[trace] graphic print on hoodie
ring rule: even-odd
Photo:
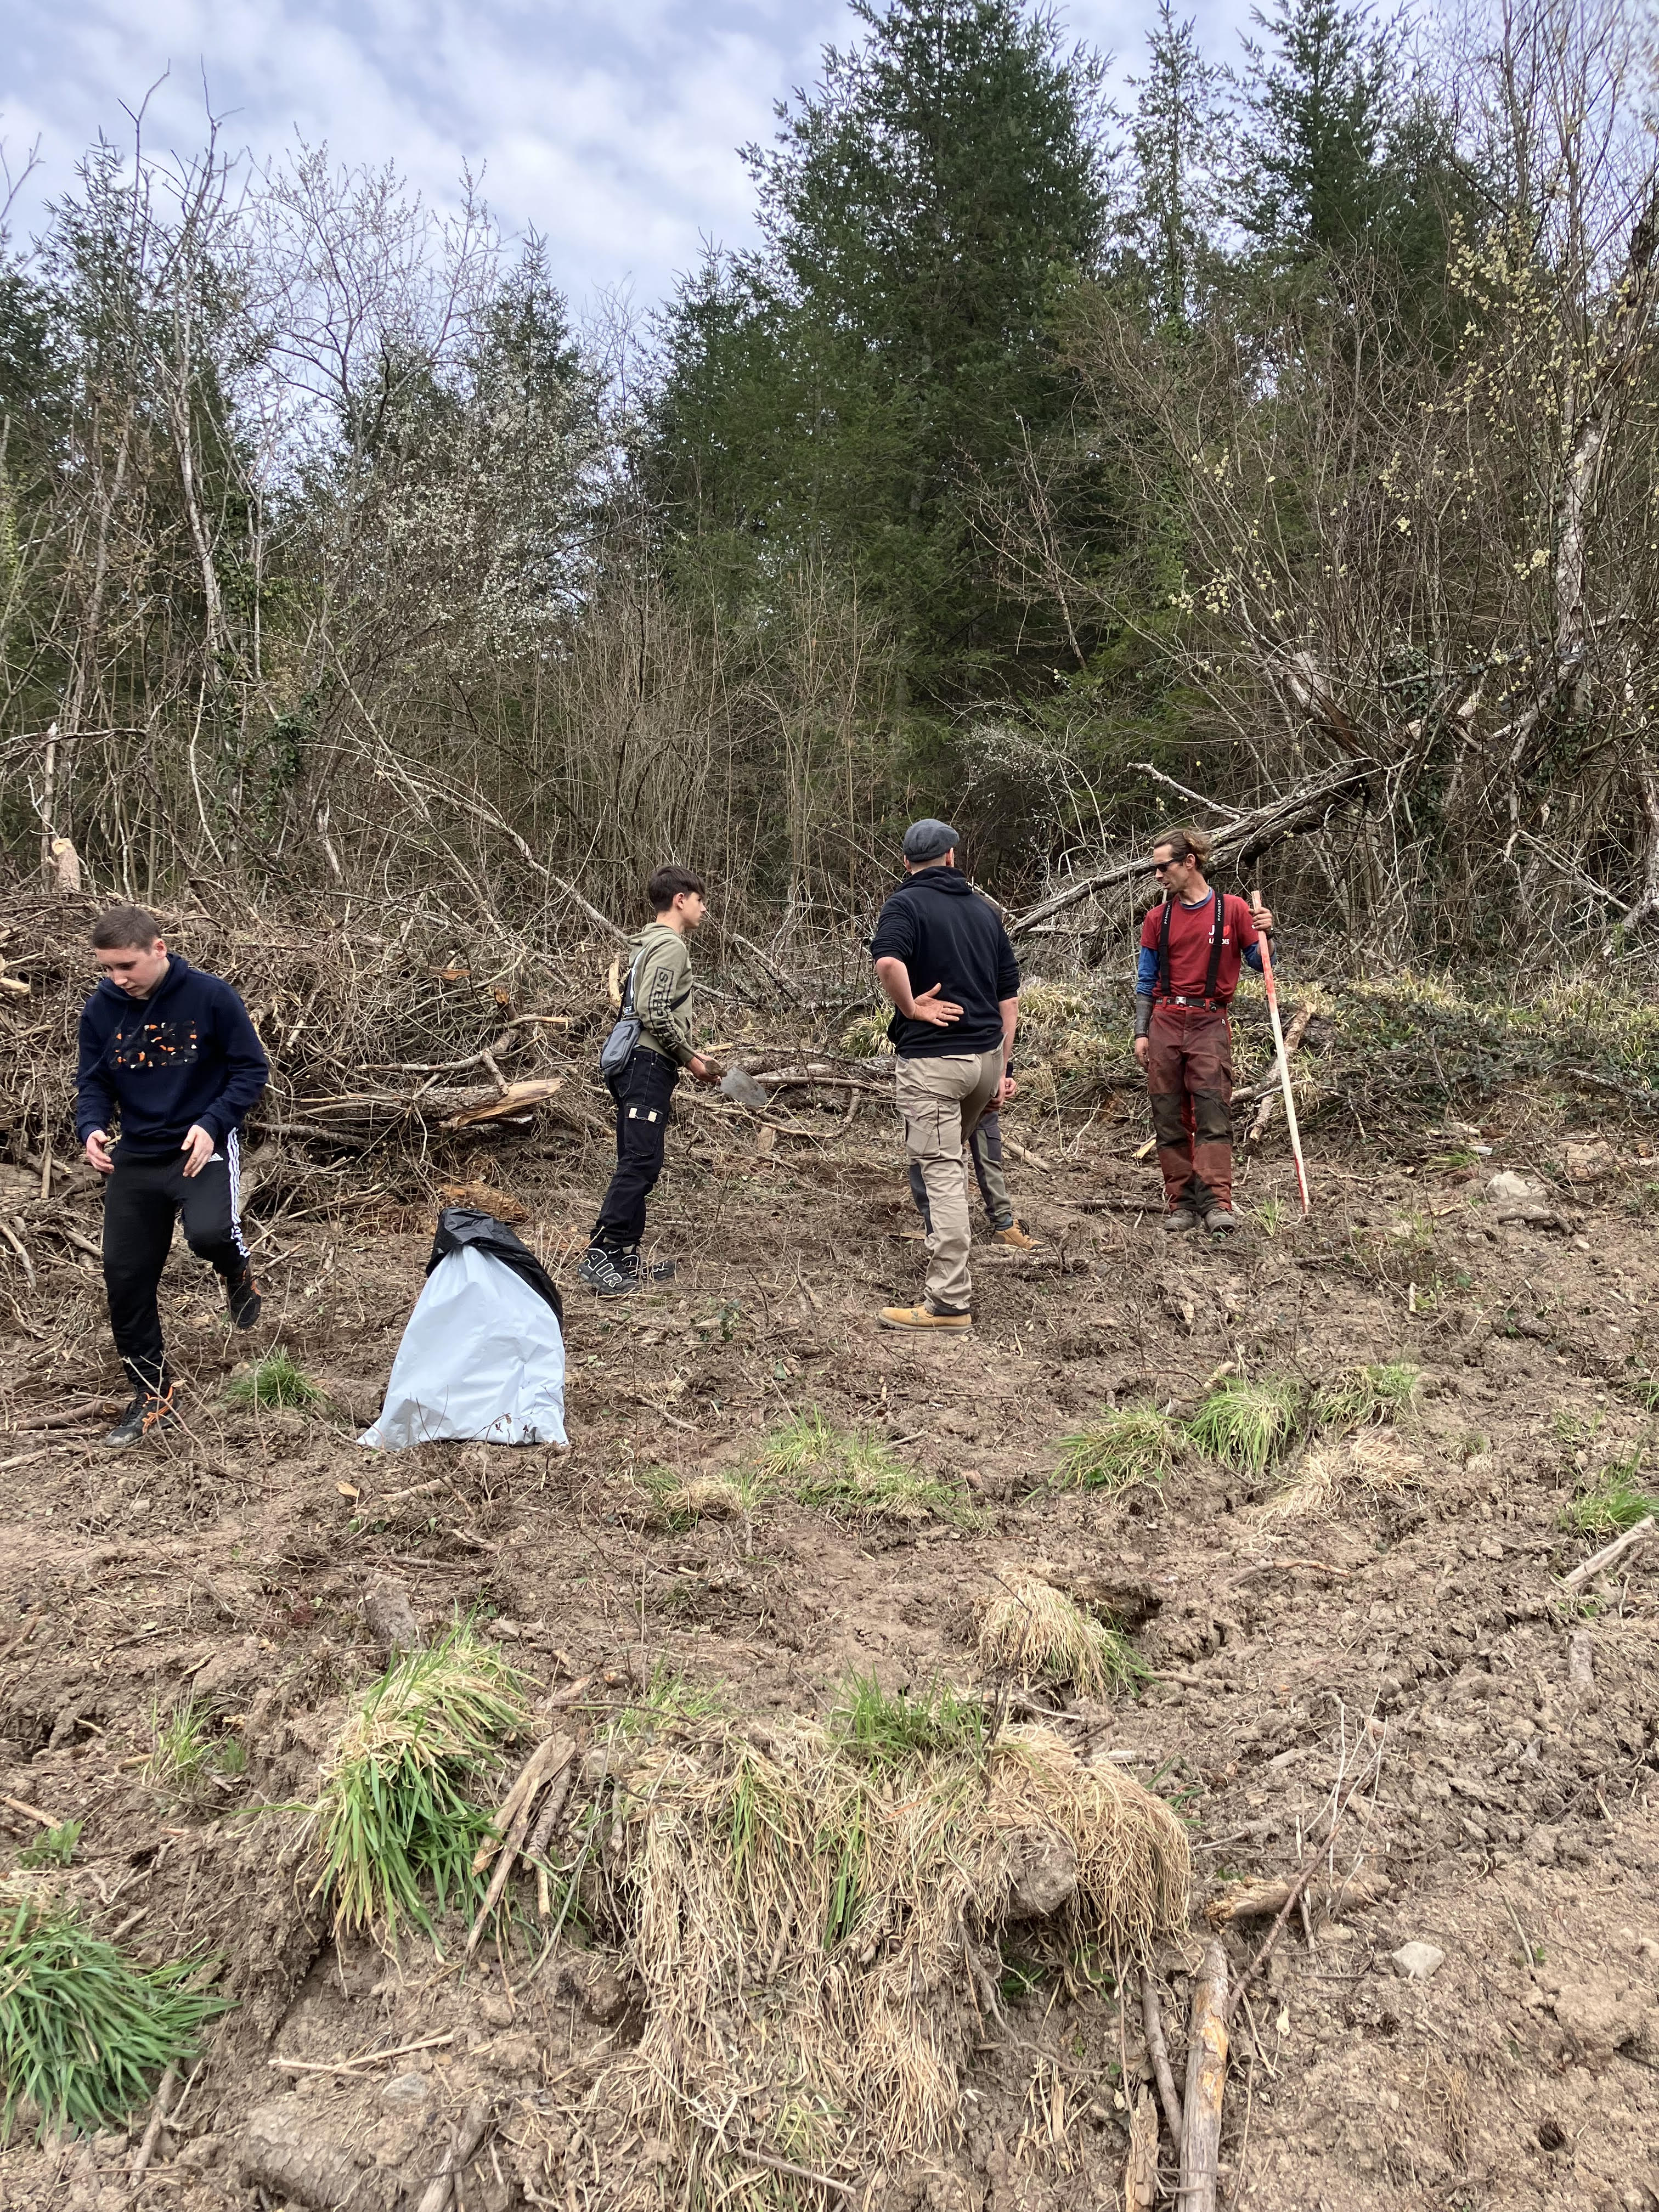
[[[204,1129],[221,1149],[264,1091],[269,1079],[269,1061],[240,998],[231,986],[170,952],[167,973],[148,999],[136,1000],[107,977],[102,980],[81,1012],[76,1085],[76,1131],[81,1141],[119,1117],[121,1148],[135,1158],[176,1152],[192,1124]]]

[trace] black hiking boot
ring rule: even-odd
[[[178,1425],[177,1416],[172,1409],[172,1386],[161,1392],[140,1391],[119,1421],[103,1438],[106,1448],[118,1449],[149,1438]]]
[[[601,1297],[617,1297],[630,1294],[638,1286],[633,1272],[623,1265],[625,1255],[600,1246],[592,1246],[585,1255],[578,1270],[578,1279]]]
[[[251,1268],[246,1268],[240,1276],[227,1281],[227,1304],[230,1321],[238,1330],[246,1332],[255,1327],[260,1318],[263,1298]]]
[[[1162,1226],[1164,1233],[1179,1234],[1189,1232],[1198,1226],[1198,1215],[1190,1206],[1182,1205],[1170,1210],[1164,1218]]]
[[[1237,1217],[1231,1207],[1217,1206],[1212,1207],[1205,1216],[1205,1228],[1211,1236],[1226,1236],[1236,1232],[1239,1225]]]

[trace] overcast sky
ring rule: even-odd
[[[0,132],[12,170],[38,138],[42,164],[18,202],[13,228],[26,237],[45,199],[70,187],[77,153],[99,135],[130,141],[125,106],[137,108],[151,86],[145,136],[156,149],[198,146],[206,101],[225,119],[225,137],[264,160],[299,133],[349,161],[392,160],[431,197],[447,200],[463,161],[485,169],[484,195],[509,233],[533,226],[547,238],[556,275],[580,313],[600,292],[626,288],[640,307],[651,305],[697,257],[702,238],[740,244],[750,234],[750,191],[736,148],[771,135],[773,100],[814,76],[822,45],[848,40],[855,24],[841,0],[3,0],[9,63],[0,82]],[[1127,60],[1139,46],[1153,0],[1074,0],[1063,11],[1066,31]],[[1195,11],[1207,43],[1231,45],[1244,0],[1212,0]]]

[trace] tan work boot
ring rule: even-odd
[[[883,1309],[878,1316],[878,1327],[894,1330],[951,1334],[972,1332],[973,1323],[970,1312],[937,1314],[925,1306],[908,1308],[899,1307]]]
[[[1028,1232],[1022,1223],[1017,1218],[1007,1226],[993,1231],[992,1242],[1024,1250],[1037,1249],[1041,1242]]]

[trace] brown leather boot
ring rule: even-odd
[[[993,1232],[992,1242],[1024,1250],[1037,1249],[1041,1242],[1028,1232],[1017,1218],[1012,1223]]]
[[[878,1326],[887,1329],[945,1334],[971,1333],[973,1328],[972,1315],[967,1312],[945,1314],[935,1313],[925,1306],[883,1309],[878,1316]]]

